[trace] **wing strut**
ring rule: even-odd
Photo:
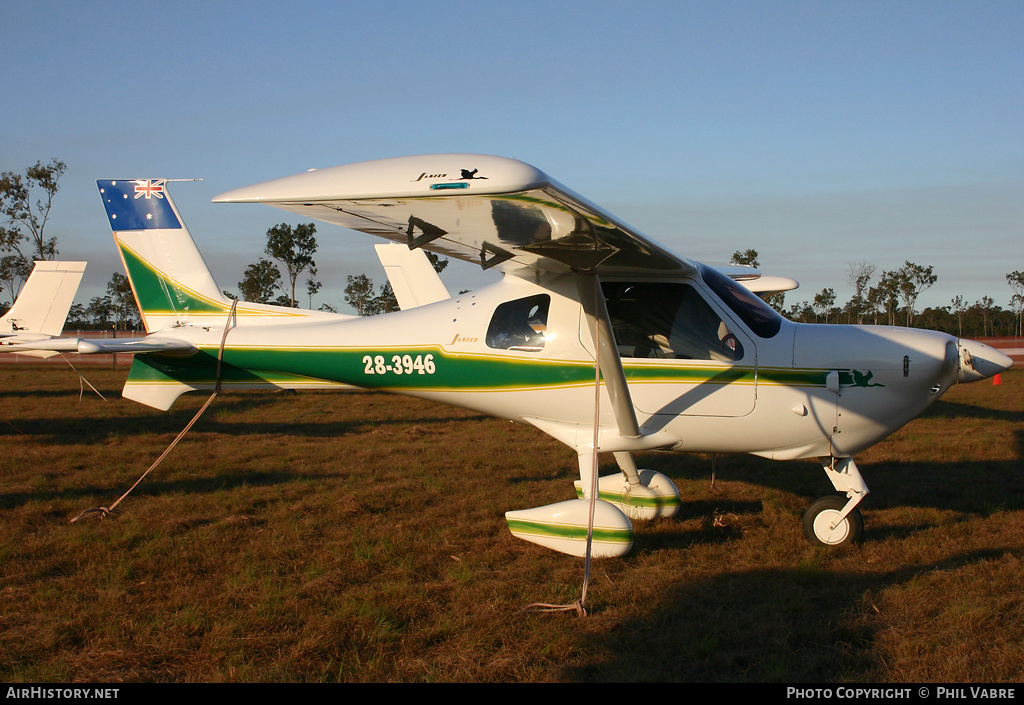
[[[598,275],[594,272],[577,272],[575,278],[582,305],[594,338],[598,360],[611,400],[620,435],[631,438],[639,438],[641,434],[627,385],[623,367],[613,336],[611,322],[601,288]]]

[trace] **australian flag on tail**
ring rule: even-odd
[[[98,180],[97,184],[113,231],[120,231],[154,229],[175,229],[182,228],[166,193],[166,180]]]

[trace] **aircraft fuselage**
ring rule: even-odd
[[[957,381],[960,358],[957,338],[939,332],[891,327],[799,324],[780,318],[768,326],[751,326],[700,278],[652,280],[614,277],[603,282],[631,399],[643,435],[638,439],[621,438],[606,394],[600,399],[601,450],[637,450],[654,447],[693,452],[751,453],[778,459],[852,455],[878,442],[919,414]],[[290,380],[308,380],[310,386],[341,384],[418,396],[534,425],[576,448],[592,443],[594,411],[594,346],[572,276],[556,276],[538,283],[512,276],[483,289],[429,305],[386,315],[345,320],[287,324],[247,319],[230,329],[224,343],[222,377],[225,388],[266,385],[283,375]],[[185,336],[201,350],[190,358],[140,355],[125,390],[177,380],[191,389],[211,389],[222,329],[184,326],[161,332],[161,336]]]

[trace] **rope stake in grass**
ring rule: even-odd
[[[217,396],[221,389],[221,365],[227,334],[235,315],[237,300],[233,300],[219,348],[217,360],[216,385],[215,390],[191,420],[158,458],[126,492],[108,507],[98,507],[86,510],[70,520],[72,524],[80,519],[95,516],[106,518],[112,514],[119,503],[133,491],[152,470],[156,468],[177,444],[188,432]]]

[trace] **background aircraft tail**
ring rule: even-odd
[[[69,262],[37,261],[32,272],[10,310],[0,320],[0,335],[23,337],[33,334],[35,338],[60,335],[77,291],[86,266],[86,262]]]
[[[407,245],[389,243],[375,245],[375,249],[391,285],[399,306],[403,310],[447,299],[450,294],[422,249],[410,250]]]

